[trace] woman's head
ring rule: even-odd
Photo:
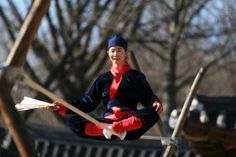
[[[126,40],[124,39],[119,35],[114,35],[113,37],[108,40],[107,47],[107,52],[110,59],[113,65],[118,66],[123,66],[126,61],[127,55],[127,50],[128,44]]]

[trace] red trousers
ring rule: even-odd
[[[118,133],[125,131],[127,131],[127,134],[125,138],[127,140],[132,140],[137,139],[141,136],[149,129],[159,120],[159,116],[153,107],[148,107],[143,109],[135,111],[130,115],[124,119],[116,120],[106,118],[97,118],[97,120],[107,125],[111,125],[114,131]],[[75,116],[70,119],[69,124],[70,127],[78,136],[83,137],[101,140],[107,140],[103,135],[102,130],[103,132],[103,130],[94,124],[81,117],[77,116]],[[112,137],[111,139],[115,139],[117,137],[113,136]]]

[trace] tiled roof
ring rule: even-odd
[[[227,156],[227,154],[231,154],[232,157],[235,155],[236,157],[236,97],[211,97],[199,95],[194,99],[186,122],[184,125],[183,133],[183,137],[187,140],[190,146],[203,156]],[[169,120],[169,125],[173,128],[178,118],[180,110],[173,110]]]

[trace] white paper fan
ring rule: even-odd
[[[15,105],[15,106],[18,111],[22,111],[34,109],[48,107],[46,106],[50,106],[53,104],[50,104],[50,103],[35,99],[28,97],[24,97],[22,101],[19,103]]]

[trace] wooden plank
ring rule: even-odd
[[[14,106],[14,103],[10,95],[12,87],[14,83],[9,81],[4,75],[4,71],[1,71],[0,82],[0,109],[2,117],[9,129],[9,131],[12,136],[21,157],[37,157],[37,155],[33,142],[28,134],[23,121],[22,121],[20,116],[17,112]],[[21,28],[18,36],[4,65],[9,67],[16,66],[20,67],[24,65],[26,58],[27,53],[31,44],[32,43],[37,30],[39,26],[43,16],[47,11],[49,6],[50,0],[35,0]]]

